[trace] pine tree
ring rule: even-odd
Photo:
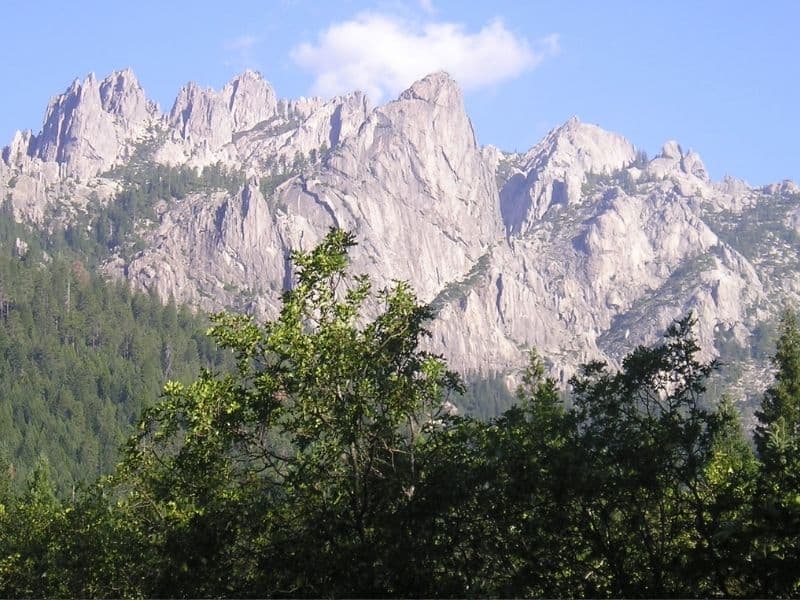
[[[758,495],[754,504],[754,574],[758,582],[758,593],[765,596],[782,597],[797,597],[800,592],[800,331],[797,314],[788,308],[781,318],[781,333],[773,361],[776,368],[775,382],[765,393],[760,410],[756,414],[759,421],[755,434],[756,446],[761,460]]]
[[[781,333],[773,361],[777,370],[774,384],[765,392],[761,409],[755,413],[760,423],[756,428],[755,437],[756,446],[766,469],[771,471],[782,470],[792,446],[796,447],[800,431],[800,330],[796,313],[788,308],[781,318]]]

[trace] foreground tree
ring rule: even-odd
[[[800,330],[796,313],[788,308],[781,317],[780,335],[773,360],[776,370],[774,384],[765,392],[760,410],[755,413],[760,423],[755,428],[754,440],[765,471],[780,479],[784,476],[797,476],[789,464],[797,450],[796,444],[800,436]],[[795,480],[784,482],[789,485],[797,484]]]
[[[63,514],[53,491],[47,464],[41,461],[29,478],[23,492],[18,497],[10,493],[7,482],[8,472],[4,468],[0,474],[0,489],[0,563],[0,597],[46,597],[60,588],[59,573],[52,568],[54,550],[58,550],[54,532],[58,530]]]
[[[717,473],[712,480],[709,469],[729,427],[730,413],[706,410],[702,402],[706,381],[715,364],[698,362],[699,347],[692,333],[694,320],[690,316],[671,325],[664,344],[650,348],[640,347],[625,358],[621,372],[611,373],[601,362],[588,365],[571,381],[576,425],[570,445],[575,451],[571,478],[574,482],[572,509],[580,523],[578,536],[589,547],[584,564],[587,595],[638,596],[693,595],[711,593],[730,594],[724,554],[717,537],[720,519],[709,511],[728,482]]]
[[[563,461],[569,418],[553,380],[544,377],[544,365],[534,352],[517,395],[518,404],[488,423],[465,417],[453,417],[429,433],[421,452],[422,478],[413,501],[401,515],[406,528],[405,555],[415,558],[394,561],[407,569],[400,577],[407,585],[398,591],[410,596],[487,597],[525,596],[530,597],[574,595],[579,587],[570,568],[577,550],[566,541],[570,531],[564,491],[570,483],[563,479]]]
[[[760,460],[759,487],[755,507],[753,531],[755,537],[753,554],[754,574],[758,582],[757,593],[767,596],[797,597],[800,593],[800,331],[797,315],[793,310],[786,309],[781,319],[780,334],[773,362],[776,369],[774,384],[765,392],[760,410],[756,414],[759,421],[754,436]]]
[[[297,283],[286,295],[278,319],[260,327],[250,317],[218,315],[211,333],[218,343],[237,354],[238,373],[220,378],[206,371],[192,386],[168,385],[162,402],[145,412],[138,434],[130,444],[121,477],[137,518],[159,544],[164,565],[160,578],[146,594],[204,596],[226,592],[231,594],[372,595],[384,590],[390,565],[380,563],[378,551],[394,534],[391,516],[399,505],[409,502],[419,481],[418,446],[428,424],[436,420],[446,393],[461,384],[440,359],[417,348],[431,314],[402,282],[372,297],[366,277],[346,278],[347,251],[355,242],[350,234],[334,229],[314,251],[293,254]],[[365,302],[373,297],[382,306],[378,315],[363,326]]]

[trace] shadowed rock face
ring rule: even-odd
[[[212,189],[160,204],[158,221],[142,228],[146,248],[128,261],[109,260],[106,272],[129,279],[134,285],[206,309],[235,308],[270,317],[278,308],[281,290],[291,283],[290,249],[310,249],[332,225],[353,230],[360,243],[354,254],[354,271],[369,273],[378,288],[403,278],[439,310],[429,345],[464,371],[507,371],[524,363],[526,349],[533,346],[552,361],[552,371],[565,379],[579,362],[597,358],[616,360],[637,344],[654,342],[671,320],[693,310],[700,318],[699,335],[707,357],[715,356],[722,339],[747,351],[751,333],[775,314],[784,297],[800,299],[800,251],[790,236],[800,234],[800,191],[791,181],[758,190],[734,179],[712,183],[699,156],[669,141],[657,157],[647,161],[625,138],[571,118],[521,156],[478,145],[457,84],[445,73],[435,73],[417,82],[393,101],[373,109],[361,92],[331,99],[279,99],[259,73],[245,72],[217,92],[191,83],[181,89],[169,114],[163,115],[146,97],[131,71],[120,71],[99,82],[92,76],[51,100],[41,134],[18,133],[1,155],[0,187],[20,219],[41,223],[50,210],[67,220],[90,194],[110,198],[119,183],[101,173],[126,162],[145,139],[156,162],[199,167],[218,163],[245,172],[247,183],[235,194]],[[262,177],[273,183],[261,188]]]

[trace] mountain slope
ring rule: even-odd
[[[445,74],[435,73],[415,83],[395,100],[373,109],[361,92],[331,99],[281,100],[259,73],[245,72],[218,92],[190,84],[181,90],[169,114],[162,114],[144,95],[132,72],[123,70],[99,82],[90,76],[51,101],[41,134],[17,133],[0,160],[0,188],[16,218],[46,228],[82,225],[91,238],[97,213],[116,202],[127,184],[121,173],[167,165],[183,174],[207,168],[187,194],[158,197],[133,219],[125,240],[105,249],[104,270],[143,289],[206,309],[232,308],[270,317],[275,312],[280,293],[291,281],[290,249],[312,247],[332,225],[352,230],[360,241],[354,267],[371,275],[378,285],[404,278],[440,311],[429,343],[458,369],[474,373],[507,372],[524,363],[526,349],[535,345],[564,382],[579,362],[596,358],[617,361],[633,344],[654,342],[669,322],[691,310],[700,317],[700,338],[706,356],[734,357],[750,388],[756,389],[766,366],[761,339],[785,298],[796,301],[800,292],[800,256],[796,253],[800,205],[797,187],[789,182],[757,190],[734,180],[711,182],[699,156],[670,141],[652,161],[621,136],[571,118],[521,156],[478,145],[456,83]],[[231,185],[211,182],[211,168]]]

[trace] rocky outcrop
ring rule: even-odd
[[[537,347],[564,383],[578,363],[596,359],[617,361],[636,344],[654,342],[671,321],[692,311],[701,318],[702,326],[698,333],[708,358],[715,356],[715,328],[735,329],[740,339],[755,324],[751,316],[767,301],[756,271],[741,255],[723,241],[705,224],[691,200],[671,192],[664,194],[654,185],[650,194],[628,195],[618,188],[607,189],[600,197],[586,198],[584,203],[543,218],[523,236],[494,248],[484,274],[452,301],[434,327],[440,342],[451,348],[464,321],[472,331],[478,322],[485,326],[476,339],[493,340],[483,353],[486,370],[501,370],[521,348]],[[465,345],[462,360],[477,348]]]
[[[336,148],[346,139],[355,134],[370,113],[366,97],[359,92],[325,101],[305,101],[279,102],[276,115],[271,119],[235,136],[230,154],[235,156],[234,164],[243,166],[249,174],[273,174],[295,168],[295,163],[300,160],[301,166],[296,170],[321,163],[329,151]]]
[[[518,161],[516,172],[501,190],[500,203],[505,225],[509,232],[515,234],[526,233],[551,207],[575,204],[582,199],[582,187],[588,174],[610,174],[632,164],[637,156],[633,145],[621,136],[603,130],[596,126],[583,123],[574,117],[564,125],[553,130]]]
[[[181,140],[186,141],[190,146],[204,144],[212,150],[217,149],[231,141],[234,128],[233,117],[225,98],[221,94],[210,88],[202,88],[193,82],[191,82],[181,89],[168,117],[168,123]]]
[[[232,198],[223,192],[207,195],[191,195],[177,202],[161,215],[160,224],[150,236],[148,248],[133,258],[129,265],[111,264],[110,269],[124,275],[139,288],[154,291],[163,299],[173,298],[207,310],[217,310],[223,307],[236,307],[264,315],[273,314],[279,299],[287,266],[287,251],[276,227],[276,216],[254,182],[250,182]]]
[[[35,138],[29,129],[24,131],[16,131],[9,145],[2,149],[2,160],[5,165],[19,167],[25,164],[31,160]]]
[[[231,115],[233,131],[245,131],[270,118],[276,114],[277,100],[274,90],[264,79],[261,74],[254,71],[248,70],[235,78],[222,89],[222,97],[226,102]]]
[[[454,366],[464,370],[501,371],[524,361],[524,348],[537,346],[564,380],[579,362],[595,358],[618,359],[631,343],[654,341],[669,321],[692,309],[705,318],[701,338],[711,357],[717,329],[724,328],[742,339],[765,298],[759,279],[751,265],[708,226],[703,217],[712,196],[723,196],[710,182],[698,156],[667,142],[661,155],[646,164],[625,139],[572,119],[518,160],[518,174],[524,174],[524,192],[517,196],[525,218],[509,230],[501,212],[503,197],[497,190],[494,171],[505,157],[494,149],[479,149],[455,82],[441,72],[422,79],[392,102],[368,112],[363,96],[355,95],[316,106],[297,129],[274,135],[256,127],[235,142],[238,155],[263,156],[277,148],[301,148],[300,131],[317,145],[335,113],[350,115],[329,147],[335,148],[322,166],[302,170],[261,203],[263,214],[248,219],[246,229],[211,227],[212,214],[240,214],[220,196],[188,198],[180,211],[168,210],[148,249],[133,262],[127,273],[137,284],[212,309],[235,306],[245,298],[267,316],[275,311],[278,287],[288,285],[289,270],[283,261],[289,248],[311,248],[332,225],[354,230],[359,241],[353,270],[369,273],[379,287],[395,279],[408,279],[423,298],[439,308],[431,348],[446,354]],[[272,286],[253,291],[254,273]]]
[[[446,283],[467,272],[502,234],[494,175],[485,163],[464,109],[460,91],[449,75],[438,73],[417,82],[396,100],[372,111],[354,136],[345,139],[327,161],[326,168],[313,178],[300,178],[282,194],[297,231],[322,233],[335,224],[355,231],[360,241],[355,268],[377,275],[379,280],[404,279],[411,281],[423,299],[431,300]]]
[[[192,81],[180,90],[167,119],[169,124],[180,139],[187,142],[189,146],[204,146],[211,150],[218,150],[223,146],[232,142],[233,134],[251,129],[259,124],[267,121],[276,115],[277,103],[275,92],[259,73],[248,70],[231,81],[219,92],[209,88],[202,88]]]
[[[219,92],[189,83],[180,92],[167,119],[168,135],[164,143],[155,150],[154,160],[171,164],[187,164],[198,167],[221,162],[230,168],[242,169],[250,176],[274,175],[297,169],[298,164],[318,163],[329,150],[336,147],[344,138],[354,133],[364,121],[369,110],[365,96],[358,92],[326,101],[318,98],[277,99],[273,90],[259,73],[247,71],[231,81]]]
[[[28,154],[47,162],[54,162],[60,165],[60,175],[87,179],[107,170],[125,157],[130,148],[130,143],[143,134],[158,116],[157,106],[147,99],[133,72],[128,69],[114,73],[100,82],[91,73],[83,82],[76,80],[65,93],[53,98],[48,107],[41,133],[29,143]]]
[[[787,225],[800,235],[800,205],[798,207],[790,211],[787,217]]]
[[[437,74],[420,81],[396,101],[374,110],[356,128],[355,123],[367,106],[361,94],[326,103],[310,115],[299,130],[311,138],[325,129],[313,125],[327,123],[328,141],[336,147],[322,169],[311,168],[285,183],[269,200],[273,217],[256,218],[263,239],[282,240],[285,247],[311,248],[332,225],[354,230],[359,240],[354,269],[372,274],[379,285],[397,279],[410,280],[423,298],[430,301],[448,281],[469,270],[502,233],[496,202],[497,193],[492,172],[485,164],[464,110],[460,90],[448,75]],[[147,250],[128,273],[139,285],[156,288],[183,301],[193,301],[201,295],[216,299],[218,309],[228,297],[216,292],[217,283],[206,277],[206,273],[230,273],[225,266],[229,260],[224,252],[215,251],[200,239],[202,232],[216,240],[213,228],[195,225],[208,210],[206,199],[196,198],[183,209],[180,218],[165,217],[153,240],[172,240],[170,252]],[[282,261],[269,271],[261,271],[257,257],[268,248],[262,244],[245,256],[241,273],[258,272],[263,280],[284,284],[285,269]],[[209,263],[200,268],[177,250],[186,244],[203,249]],[[237,288],[246,281],[236,277],[229,282]],[[272,249],[270,254],[283,256],[284,249]],[[188,208],[195,202],[204,206],[195,209]],[[328,121],[319,117],[330,114]]]

